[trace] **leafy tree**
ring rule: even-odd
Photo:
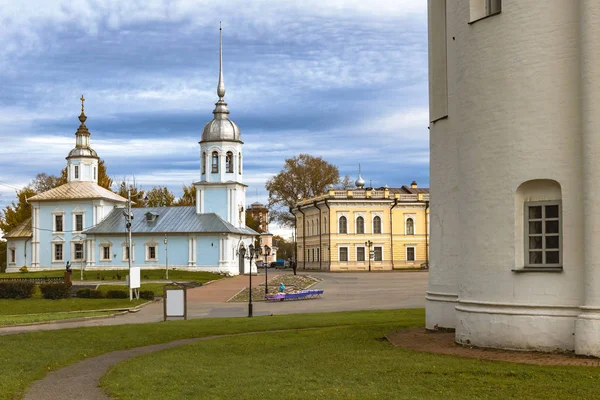
[[[3,272],[2,273],[6,271],[7,263],[7,242],[2,240],[0,240],[0,272]]]
[[[354,187],[354,182],[353,182],[351,177],[347,175],[335,186],[340,190],[346,190],[353,189]]]
[[[261,227],[260,221],[254,217],[254,215],[248,212],[246,212],[246,223],[245,221],[246,226],[252,229],[258,233],[263,233],[263,231]]]
[[[293,241],[288,242],[283,238],[281,236],[275,235],[273,239],[277,241],[277,258],[287,260],[293,258],[295,247],[295,245]]]
[[[132,203],[132,208],[139,208],[146,207],[146,200],[145,191],[139,186],[137,184],[134,177],[133,183],[128,183],[124,180],[121,181],[117,194],[126,199],[128,198],[128,190],[130,190]]]
[[[52,189],[61,185],[62,177],[58,177],[54,175],[49,175],[45,173],[38,173],[30,184],[33,190],[37,193],[42,193]]]
[[[268,206],[271,211],[271,216],[273,220],[285,226],[293,226],[294,222],[294,216],[289,212],[289,208],[294,208],[299,199],[312,197],[323,194],[330,185],[334,185],[340,183],[339,171],[337,167],[327,162],[321,157],[314,157],[308,154],[300,154],[299,156],[286,159],[283,168],[279,173],[268,180],[266,184],[266,188],[269,193],[269,201]]]
[[[109,177],[107,173],[107,169],[105,165],[104,160],[100,159],[98,165],[98,185],[103,187],[109,190],[111,190],[111,186],[113,185],[113,179]],[[66,174],[65,173],[65,178],[66,178]],[[65,180],[66,183],[66,179]]]
[[[27,199],[33,197],[37,192],[29,186],[17,191],[17,202],[14,201],[3,210],[0,214],[0,229],[5,233],[9,232],[31,216],[31,206],[27,203]]]
[[[193,185],[187,186],[184,184],[182,187],[183,195],[179,198],[172,204],[175,206],[194,206],[196,201],[195,197],[196,195],[195,191],[195,187]]]
[[[172,206],[175,201],[175,197],[173,193],[166,187],[154,187],[149,191],[147,193],[147,197],[148,199],[146,205],[148,207],[159,207]]]

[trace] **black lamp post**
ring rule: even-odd
[[[248,259],[250,260],[249,283],[249,292],[248,313],[248,317],[253,317],[252,290],[252,261],[254,257],[255,253],[254,245],[250,244],[248,251]],[[246,250],[243,246],[239,250],[239,254],[242,259],[246,259]]]
[[[368,268],[369,266],[369,271],[371,271],[371,263],[372,253],[371,249],[373,245],[373,242],[369,240],[366,243],[365,241],[365,246],[368,247],[369,251],[368,255],[369,259],[369,263]]]
[[[270,254],[270,247],[267,245],[264,246],[265,266],[265,297],[267,296],[268,292],[268,272],[267,274],[268,266],[268,258]]]

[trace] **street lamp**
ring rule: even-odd
[[[260,247],[255,249],[251,243],[248,249],[248,257],[247,257],[250,261],[249,280],[249,289],[248,312],[248,317],[253,317],[252,292],[252,261],[255,255],[258,257],[260,251]],[[239,250],[239,255],[242,259],[246,259],[246,255],[247,252],[243,244]]]
[[[265,297],[267,296],[268,292],[268,256],[269,258],[271,248],[267,245],[264,246],[265,266]]]
[[[365,246],[368,247],[369,251],[369,263],[368,268],[369,266],[369,271],[371,271],[371,261],[373,254],[371,249],[373,245],[373,242],[369,240],[366,243],[365,241]]]
[[[166,268],[166,280],[168,280],[169,279],[168,274],[168,243],[167,234],[165,234],[164,242],[165,246]]]

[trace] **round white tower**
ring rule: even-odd
[[[591,0],[550,2],[543,7],[535,0],[458,0],[429,2],[431,176],[431,262],[427,302],[427,328],[432,329],[443,327],[456,329],[456,342],[478,346],[552,351],[558,349],[600,356],[600,260],[598,254],[600,213],[597,206],[599,195],[598,139],[600,92],[599,86],[600,30],[596,21],[600,16],[600,3]]]
[[[85,99],[82,94],[81,100],[82,104],[81,113],[78,119],[81,123],[75,134],[76,138],[76,146],[70,152],[66,158],[68,169],[68,182],[98,182],[98,166],[99,158],[96,152],[90,146],[90,133],[85,123],[87,118],[84,113],[84,103]]]
[[[201,177],[200,181],[195,183],[196,191],[196,204],[198,213],[216,213],[236,227],[245,226],[245,195],[246,187],[243,183],[243,163],[242,142],[238,126],[230,119],[227,104],[224,100],[225,90],[223,75],[222,50],[222,31],[220,27],[219,70],[219,78],[217,90],[218,99],[213,112],[214,118],[205,125],[200,141]]]

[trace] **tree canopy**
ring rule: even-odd
[[[17,202],[13,201],[10,205],[6,206],[4,210],[0,214],[0,228],[4,233],[8,233],[24,221],[31,217],[31,206],[27,203],[27,199],[32,197],[37,193],[30,185],[16,192],[17,194]]]
[[[258,233],[263,233],[260,222],[258,219],[256,219],[252,213],[246,212],[246,220],[245,222],[246,226],[252,229]]]
[[[272,239],[277,241],[277,258],[286,260],[293,259],[295,249],[295,245],[293,241],[288,242],[280,236],[276,235]]]
[[[298,156],[286,159],[282,170],[266,182],[266,188],[269,194],[268,206],[272,215],[273,220],[284,226],[294,226],[294,216],[288,211],[295,206],[299,199],[312,197],[323,194],[330,185],[340,184],[340,178],[338,168],[319,157],[314,157],[308,154],[302,154]]]
[[[161,207],[170,206],[174,205],[175,197],[173,193],[165,186],[161,187],[159,186],[157,187],[153,187],[146,195],[148,199],[146,203],[146,207]]]
[[[182,192],[183,192],[182,196],[175,201],[173,205],[176,206],[194,206],[196,200],[195,195],[196,195],[195,191],[195,187],[192,185],[188,186],[184,185],[182,185]]]

